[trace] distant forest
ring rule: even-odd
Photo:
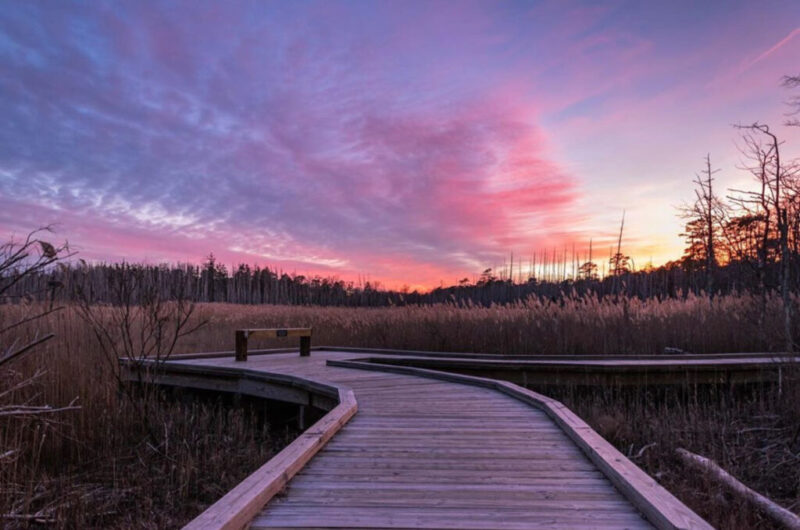
[[[7,293],[6,300],[14,299],[13,293],[36,293],[32,297],[39,300],[74,301],[83,295],[94,302],[116,303],[119,298],[118,288],[131,279],[152,286],[164,299],[180,296],[196,302],[222,302],[240,304],[276,304],[379,307],[395,305],[448,303],[484,305],[512,303],[534,296],[556,299],[566,296],[595,295],[599,297],[626,295],[639,298],[660,297],[678,297],[707,292],[709,276],[702,262],[689,257],[658,267],[636,271],[622,270],[604,278],[590,277],[539,280],[533,276],[521,281],[504,276],[496,276],[487,268],[477,282],[462,282],[458,285],[437,288],[427,292],[403,292],[375,287],[368,282],[357,284],[333,278],[308,277],[278,272],[272,269],[241,265],[232,271],[212,260],[202,266],[183,265],[87,264],[69,265],[65,264],[28,276]],[[715,293],[757,291],[760,285],[757,256],[742,259],[716,266],[711,275]],[[775,290],[780,286],[781,268],[773,251],[762,273],[766,290]],[[792,288],[800,284],[797,250],[791,252],[792,266]]]

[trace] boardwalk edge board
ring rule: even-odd
[[[315,406],[324,410],[330,410],[340,402],[341,387],[310,378],[232,367],[215,367],[167,362],[144,361],[140,363],[122,359],[120,361],[122,379],[130,381],[138,381],[137,370],[144,370],[147,374],[142,381],[155,384],[248,395],[259,398],[271,399],[295,404]]]
[[[312,347],[313,350],[354,353],[370,353],[390,356],[415,357],[428,357],[446,359],[465,359],[515,361],[632,361],[651,360],[655,361],[676,360],[708,360],[715,361],[729,359],[748,358],[765,359],[772,362],[799,362],[800,358],[797,354],[785,352],[740,352],[696,354],[692,353],[674,354],[651,354],[647,355],[631,354],[577,354],[565,355],[543,354],[507,354],[460,352],[443,352],[423,350],[405,350],[382,348],[331,346],[320,345]],[[260,350],[265,353],[272,352],[278,353],[277,350]]]
[[[340,394],[340,403],[326,415],[260,468],[249,476],[183,528],[190,530],[231,529],[245,528],[255,517],[258,513],[308,462],[357,412],[357,403],[351,390],[342,390]]]
[[[260,467],[184,527],[190,530],[224,529],[229,530],[245,528],[258,513],[355,414],[358,407],[354,393],[349,388],[319,382],[314,379],[235,368],[198,366],[164,363],[145,362],[143,368],[152,370],[153,383],[227,392],[234,392],[276,400],[275,394],[250,383],[275,384],[302,389],[309,393],[308,404],[314,404],[313,394],[320,394],[330,398],[334,397],[339,402],[329,412],[300,435],[290,444]],[[135,380],[135,365],[131,361],[119,360],[126,379]],[[222,379],[222,384],[208,384],[213,378]]]
[[[735,364],[735,359],[763,359],[765,364],[788,363],[800,363],[800,356],[783,352],[758,352],[752,353],[742,352],[730,353],[696,354],[689,353],[683,354],[627,355],[622,354],[616,355],[566,355],[530,354],[508,355],[504,354],[457,352],[442,352],[419,350],[407,350],[319,345],[311,347],[311,351],[325,351],[387,355],[385,356],[421,357],[453,360],[466,359],[496,361],[515,361],[523,363],[529,361],[534,363],[550,361],[593,362],[616,361],[690,361],[705,360],[718,362],[728,360]],[[224,351],[172,354],[168,360],[186,360],[225,357],[232,357],[235,353],[231,350]],[[279,348],[256,349],[248,350],[248,355],[253,356],[298,352],[298,347],[283,347]]]
[[[406,366],[379,364],[377,360],[372,362],[339,360],[328,360],[326,365],[338,367],[406,374],[483,387],[496,390],[544,411],[609,479],[620,492],[644,515],[647,520],[659,529],[712,529],[709,524],[628,459],[562,403],[514,384],[503,381]]]

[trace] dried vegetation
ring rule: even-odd
[[[270,429],[250,411],[208,404],[159,401],[149,408],[152,418],[143,426],[130,400],[122,399],[94,338],[75,305],[44,317],[36,326],[54,332],[57,337],[14,366],[3,379],[4,390],[42,370],[33,383],[2,396],[10,402],[59,407],[73,405],[82,407],[46,420],[40,417],[0,418],[2,507],[7,522],[23,527],[32,518],[62,526],[170,527],[183,523],[261,463],[290,437],[286,430]],[[777,337],[772,345],[758,342],[755,324],[760,298],[742,293],[709,298],[691,295],[683,299],[653,300],[567,297],[559,302],[535,299],[506,306],[460,307],[449,305],[382,308],[334,308],[287,306],[198,305],[192,318],[209,321],[205,327],[180,339],[176,352],[231,350],[234,328],[309,325],[315,327],[315,344],[498,353],[561,354],[659,353],[667,346],[695,352],[754,351],[779,347],[782,339],[780,296],[769,296],[767,325],[776,324],[764,337]],[[788,375],[780,395],[775,388],[752,388],[731,394],[705,389],[678,389],[668,392],[649,391],[564,389],[559,396],[610,440],[705,517],[721,527],[767,526],[757,511],[746,509],[699,475],[682,468],[673,451],[680,446],[712,458],[745,483],[797,512],[800,459],[798,383]],[[24,305],[0,305],[2,317],[30,309]],[[281,342],[263,342],[264,347],[287,345]]]
[[[287,426],[269,424],[270,414],[254,407],[232,407],[216,400],[164,399],[156,393],[143,393],[140,399],[149,401],[146,418],[142,414],[143,406],[119,391],[117,381],[92,332],[73,306],[39,320],[37,325],[55,333],[55,339],[2,371],[1,403],[42,407],[54,410],[72,407],[57,414],[37,414],[0,417],[0,515],[2,528],[26,527],[32,524],[71,528],[167,528],[181,526],[262,464],[297,434]],[[11,313],[25,310],[24,306],[0,306],[2,318],[12,318]]]

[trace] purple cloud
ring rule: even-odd
[[[585,189],[608,168],[582,165],[561,147],[572,138],[581,143],[589,132],[600,139],[630,117],[628,107],[647,114],[660,85],[666,93],[684,93],[686,84],[671,77],[688,56],[693,69],[713,57],[716,40],[699,53],[682,43],[667,51],[663,44],[686,33],[680,12],[620,5],[503,4],[431,2],[377,3],[192,3],[53,4],[18,1],[0,12],[0,119],[0,229],[20,231],[40,223],[59,222],[63,234],[83,249],[84,257],[106,259],[199,260],[211,250],[227,261],[258,261],[304,272],[332,273],[350,277],[367,272],[391,284],[436,285],[498,262],[509,252],[580,243],[608,228],[587,228],[604,208]],[[794,44],[788,30],[754,57],[760,66],[776,61]],[[693,14],[695,26],[720,15],[720,8]]]

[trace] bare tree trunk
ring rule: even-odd
[[[715,199],[713,192],[713,173],[709,154],[706,158],[706,182],[704,190],[705,213],[707,228],[706,260],[707,290],[709,296],[713,296],[713,283],[714,271],[716,267],[716,255],[714,231],[714,225],[715,217],[714,213],[715,207],[714,203]]]
[[[789,281],[790,277],[789,265],[790,261],[788,241],[788,232],[789,228],[787,206],[784,201],[785,189],[784,180],[786,176],[781,162],[780,151],[780,143],[776,135],[770,131],[769,126],[756,124],[752,126],[769,137],[771,144],[771,150],[773,161],[772,165],[773,173],[772,183],[773,187],[772,196],[779,236],[779,242],[781,255],[780,274],[781,294],[784,311],[784,321],[785,351],[790,352],[794,351],[794,343],[792,333],[792,310]]]
[[[785,348],[787,352],[793,352],[795,348],[792,329],[793,316],[791,295],[790,290],[790,279],[791,275],[790,264],[791,260],[788,243],[788,217],[787,212],[784,208],[782,215],[784,219],[781,225],[781,291],[784,310],[784,320]]]

